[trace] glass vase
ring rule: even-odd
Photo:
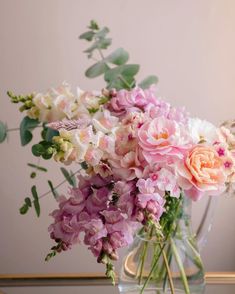
[[[119,289],[120,293],[133,294],[152,293],[156,294],[167,293],[173,294],[184,293],[188,294],[199,293],[204,293],[205,284],[204,277],[204,271],[202,262],[198,248],[196,238],[191,229],[191,200],[185,196],[181,201],[181,209],[179,215],[174,221],[174,229],[166,239],[160,241],[148,231],[141,231],[137,233],[134,241],[123,260],[119,278]],[[206,223],[206,218],[203,219],[204,223]]]

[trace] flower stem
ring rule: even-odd
[[[159,259],[165,246],[164,244],[160,251],[155,261],[154,262],[149,274],[140,292],[140,294],[144,294],[143,293],[146,287],[149,282],[154,271],[156,266],[157,266]]]
[[[138,282],[140,286],[141,283],[143,274],[143,270],[146,257],[148,245],[148,241],[145,241],[144,245],[143,254],[141,258],[140,272]]]
[[[186,294],[190,294],[190,291],[187,279],[183,265],[182,261],[180,257],[175,244],[172,238],[171,238],[170,242],[171,242],[172,251],[175,256],[175,259],[178,265],[180,271],[182,283],[183,283],[184,289]]]
[[[162,254],[163,252],[163,257],[166,268],[167,273],[170,287],[171,291],[172,294],[175,294],[173,281],[172,279],[171,272],[169,266],[167,257],[165,252],[163,249]]]

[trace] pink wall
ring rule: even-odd
[[[76,37],[84,30],[90,19],[94,18],[100,23],[110,27],[114,48],[122,46],[131,53],[131,61],[142,64],[141,78],[151,73],[159,75],[159,93],[175,105],[185,105],[192,114],[212,121],[218,124],[226,119],[235,117],[235,6],[235,2],[231,0],[200,0],[196,1],[180,0],[176,1],[144,0],[102,0],[98,1],[84,0],[0,0],[0,119],[8,122],[9,127],[18,126],[21,117],[15,106],[10,104],[5,93],[9,88],[21,94],[34,90],[43,91],[52,85],[56,85],[65,80],[71,83],[74,88],[78,85],[85,89],[100,89],[105,84],[100,80],[89,80],[84,77],[84,71],[90,63],[82,52],[86,45]],[[0,273],[79,272],[85,272],[103,270],[102,266],[97,265],[84,247],[76,248],[45,264],[43,259],[51,245],[46,229],[51,221],[48,213],[57,206],[51,196],[42,201],[42,216],[38,221],[33,212],[23,217],[17,213],[23,199],[28,195],[32,183],[25,163],[36,161],[30,154],[30,147],[21,149],[17,134],[10,134],[9,144],[0,145],[1,170],[0,181],[0,193],[1,197],[0,212]],[[225,197],[219,201],[214,226],[203,254],[207,270],[235,270],[235,255],[234,251],[235,237],[234,230],[235,216],[235,198]],[[52,161],[49,165],[51,172],[49,178],[57,183],[62,177]],[[198,223],[205,200],[194,206],[194,222]],[[38,186],[41,193],[45,192],[47,179],[41,175]]]

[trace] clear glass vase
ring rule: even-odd
[[[185,196],[182,200],[180,216],[175,220],[174,231],[164,241],[160,241],[155,238],[148,232],[138,232],[133,243],[128,250],[127,254],[124,258],[119,276],[119,292],[132,294],[153,293],[155,294],[166,293],[176,294],[181,293],[191,294],[196,293],[204,293],[205,284],[204,277],[204,270],[197,244],[197,240],[191,229],[191,200]],[[206,230],[206,225],[208,228],[208,215],[212,216],[207,207],[207,219],[204,214],[203,224],[200,229]]]

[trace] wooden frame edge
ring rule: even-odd
[[[78,274],[0,274],[0,287],[31,286],[100,286],[111,285],[110,281],[104,274],[98,273],[80,273]],[[206,284],[235,284],[235,272],[207,272],[205,275]]]

